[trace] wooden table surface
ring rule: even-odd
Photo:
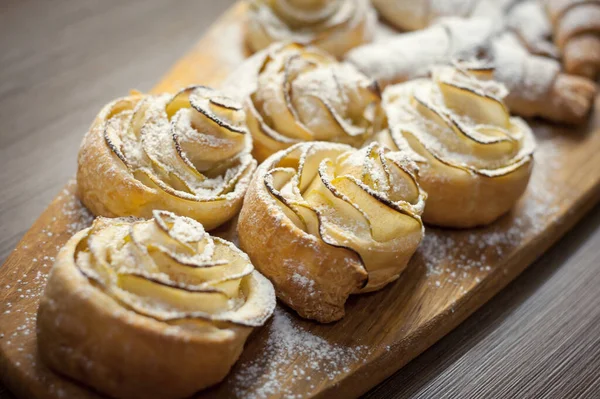
[[[234,0],[181,0],[174,2],[159,0],[1,0],[0,10],[0,263],[4,260],[25,232],[75,171],[76,154],[82,135],[102,105],[132,88],[148,91],[174,61],[194,44],[211,22],[231,4]],[[498,397],[599,398],[600,391],[600,210],[598,206],[565,237],[515,281],[453,332],[368,394],[368,398],[483,398]],[[0,399],[13,397],[0,384]]]

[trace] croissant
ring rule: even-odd
[[[600,70],[600,0],[545,0],[546,9],[552,24],[554,33],[554,41],[561,51],[565,70],[570,73],[587,77],[594,80],[598,78]]]
[[[538,116],[555,122],[572,123],[581,123],[590,112],[597,87],[592,81],[581,77],[561,73],[559,63],[555,60],[530,54],[522,47],[514,34],[508,33],[496,36],[493,22],[486,18],[448,18],[422,31],[401,34],[389,39],[355,48],[347,54],[346,59],[364,73],[375,79],[383,86],[393,83],[399,83],[415,78],[427,76],[432,66],[440,64],[449,64],[454,59],[483,59],[494,66],[494,79],[507,86],[510,93],[506,100],[509,109],[516,114],[529,117]]]
[[[533,117],[538,116],[556,122],[577,124],[583,122],[590,112],[596,92],[596,85],[591,81],[582,77],[561,73],[559,63],[549,58],[529,55],[524,48],[520,47],[515,37],[509,34],[504,34],[494,40],[492,46],[493,62],[495,66],[494,79],[504,84],[510,92],[505,100],[510,110],[517,114],[527,117]]]
[[[174,95],[133,95],[113,101],[102,109],[84,138],[79,153],[77,178],[79,198],[96,215],[111,217],[122,216],[151,217],[153,209],[165,209],[197,220],[210,230],[230,219],[239,211],[243,198],[256,164],[251,155],[252,141],[245,125],[245,114],[241,105],[217,91],[203,86],[192,86]]]
[[[186,397],[223,379],[239,356],[252,329],[263,324],[274,311],[275,301],[273,286],[266,278],[256,271],[246,255],[229,242],[208,235],[197,221],[165,211],[154,211],[152,220],[97,218],[91,227],[74,235],[60,251],[49,277],[44,295],[41,300],[37,319],[39,352],[44,362],[54,370],[116,398],[177,398]]]
[[[375,32],[376,22],[376,14],[368,0],[249,0],[247,23],[247,42],[253,52],[263,49],[275,42],[290,41],[313,45],[339,58],[350,49],[364,43],[371,41]]]
[[[401,30],[406,30],[411,31],[424,29],[433,24],[437,21],[446,17],[461,17],[466,18],[485,15],[486,16],[494,16],[502,18],[514,0],[446,0],[442,1],[432,0],[372,0],[373,5],[379,13],[385,20]]]
[[[487,18],[494,22],[495,31],[500,32],[507,29],[517,33],[523,44],[531,53],[558,58],[558,53],[551,41],[551,26],[547,15],[538,0],[517,1],[513,0],[446,0],[442,1],[430,0],[373,0],[373,4],[384,19],[400,29],[412,31],[426,28],[447,17],[476,18]]]
[[[338,63],[334,58],[316,49],[294,43],[283,45],[275,45],[269,49],[258,72],[257,87],[246,99],[246,110],[248,127],[254,138],[254,155],[260,162],[276,152],[303,141],[329,141],[349,144],[357,147],[361,145],[385,124],[385,117],[380,105],[381,95],[377,84],[366,77],[349,64]]]
[[[343,144],[319,142],[297,144],[275,154],[262,163],[252,181],[239,217],[238,232],[240,245],[248,254],[257,268],[273,282],[278,298],[298,312],[300,316],[323,322],[331,322],[344,317],[344,305],[349,295],[377,290],[398,278],[422,239],[424,231],[420,216],[427,196],[416,181],[414,163],[400,153],[393,153],[373,142],[359,151]]]
[[[419,79],[387,88],[384,93],[384,106],[389,118],[390,129],[380,134],[377,140],[393,150],[414,151],[413,157],[419,164],[419,183],[429,195],[423,216],[425,223],[450,227],[467,228],[491,223],[510,209],[526,189],[533,164],[534,137],[526,123],[519,118],[511,117],[502,99],[506,95],[505,87],[491,80],[494,70],[484,65],[458,64],[454,67],[441,67],[434,69],[433,79]]]

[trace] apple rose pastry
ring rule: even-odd
[[[275,309],[275,297],[273,287],[267,279],[255,270],[248,257],[231,243],[219,238],[209,236],[197,221],[165,211],[154,211],[152,220],[97,218],[91,227],[74,235],[63,247],[50,274],[37,316],[39,352],[44,362],[53,369],[113,397],[122,398],[183,398],[222,380],[238,358],[251,331],[265,322]]]
[[[398,153],[394,153],[374,142],[360,151],[344,144],[317,142],[297,144],[268,158],[259,168],[251,183],[239,218],[238,231],[240,246],[247,252],[257,268],[273,282],[278,297],[304,317],[323,322],[331,322],[344,317],[344,304],[350,294],[367,292],[379,289],[398,278],[421,241],[424,231],[420,216],[424,207],[426,195],[420,188],[414,176],[415,164]]]
[[[217,91],[203,86],[192,86],[174,95],[133,95],[116,100],[104,107],[85,136],[79,153],[77,178],[79,198],[96,215],[109,217],[122,216],[151,217],[153,209],[165,209],[197,220],[210,230],[230,219],[239,211],[248,184],[257,163],[251,156],[251,138],[245,126],[245,113],[241,105]]]
[[[252,51],[257,51],[267,47],[274,42],[293,41],[306,44],[310,44],[322,49],[335,56],[340,57],[352,48],[372,40],[375,34],[376,22],[376,13],[368,0],[249,0],[247,28],[247,41]]]
[[[385,117],[380,105],[381,97],[377,83],[365,76],[349,64],[339,63],[333,58],[317,49],[293,43],[285,45],[274,45],[267,54],[259,70],[256,90],[250,94],[246,102],[246,108],[248,127],[254,138],[254,155],[260,162],[277,151],[303,141],[330,141],[359,146],[385,124]]]
[[[384,107],[389,117],[390,129],[378,136],[379,141],[393,149],[412,149],[420,163],[419,182],[429,195],[423,217],[424,221],[435,225],[466,228],[491,223],[510,209],[525,190],[530,176],[533,160],[532,155],[535,145],[533,135],[527,124],[520,118],[511,117],[502,100],[506,93],[504,86],[488,79],[493,75],[493,69],[480,65],[457,64],[456,67],[435,68],[432,79],[420,79],[389,87],[384,93]]]

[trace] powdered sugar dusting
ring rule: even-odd
[[[278,307],[268,328],[268,337],[257,352],[262,356],[242,362],[236,366],[237,372],[233,374],[231,382],[234,387],[234,392],[237,397],[251,399],[260,399],[269,397],[275,394],[288,398],[301,398],[311,396],[311,392],[323,379],[334,380],[339,376],[350,371],[347,365],[362,361],[369,352],[367,346],[357,345],[346,346],[330,342],[324,338],[314,334],[300,326],[288,312]],[[303,391],[292,391],[289,387],[300,381],[306,381],[302,386]],[[300,363],[295,361],[301,359]]]
[[[473,282],[477,283],[513,252],[547,228],[553,217],[559,210],[555,197],[559,192],[559,185],[553,180],[559,166],[558,159],[557,138],[542,137],[543,129],[537,129],[538,149],[535,154],[535,164],[529,186],[526,193],[514,211],[491,225],[484,228],[464,230],[445,230],[428,227],[423,241],[418,250],[417,256],[425,265],[429,279],[429,285],[438,287],[450,284],[456,285],[462,291],[468,290]]]
[[[56,201],[62,201],[62,207],[60,211],[67,219],[68,221],[66,225],[66,231],[70,236],[81,230],[90,226],[94,218],[94,216],[81,202],[73,193],[76,185],[76,180],[72,179],[63,190],[57,198]],[[58,220],[54,216],[53,221]]]
[[[24,260],[16,268],[14,264],[2,266],[13,268],[6,272],[6,279],[0,289],[5,295],[4,300],[0,305],[0,344],[4,353],[9,354],[15,365],[26,372],[31,373],[36,369],[37,355],[35,351],[35,336],[37,309],[37,303],[44,292],[49,273],[55,261],[56,255],[60,249],[59,243],[66,242],[70,236],[80,230],[89,226],[93,218],[91,214],[74,195],[76,180],[72,179],[55,200],[57,214],[48,219],[48,224],[39,231],[37,237],[32,241],[35,248],[30,244],[23,244],[14,251],[23,251],[28,262]],[[48,384],[48,392],[55,392],[60,398],[60,391],[52,384]],[[28,256],[29,251],[35,251],[32,258]]]

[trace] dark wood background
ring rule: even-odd
[[[212,21],[231,4],[234,0],[126,0],[1,0],[0,8],[0,263],[4,260],[24,233],[70,177],[74,176],[76,155],[81,137],[102,105],[133,88],[144,91],[150,89],[167,69],[193,45]],[[382,384],[365,395],[370,398],[539,398],[599,398],[600,391],[600,207],[596,207],[576,228],[519,278],[453,332]],[[12,397],[0,384],[0,399]]]

